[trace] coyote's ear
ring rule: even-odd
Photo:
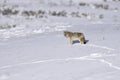
[[[68,31],[64,31],[64,33],[70,32]]]
[[[62,32],[65,33],[65,31]]]
[[[68,31],[63,31],[66,32]]]

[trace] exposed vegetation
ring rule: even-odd
[[[17,10],[10,8],[12,9],[9,8],[5,8],[7,9],[4,9],[0,11],[3,16],[8,16],[6,15],[12,16],[10,15],[14,16],[18,15],[25,18],[47,18],[49,16],[65,17],[72,17],[83,18],[81,17],[87,18],[85,17],[90,16],[93,14],[82,13],[84,12],[75,11],[69,12],[64,10],[58,11],[52,11],[38,10],[33,10],[35,11],[31,10],[25,10],[21,11]]]
[[[16,15],[20,12],[17,10],[8,8],[4,8],[6,9],[0,10],[2,15]]]
[[[11,25],[5,24],[7,25],[0,25],[0,29],[8,29],[15,28],[17,26],[15,25]]]

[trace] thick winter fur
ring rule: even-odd
[[[70,39],[70,44],[73,44],[73,39],[76,38],[80,41],[81,44],[85,44],[85,38],[83,33],[78,32],[74,32],[64,31],[64,36]]]

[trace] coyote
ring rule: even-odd
[[[83,33],[78,32],[74,32],[64,31],[64,36],[70,39],[70,44],[73,44],[73,39],[76,38],[80,41],[81,44],[85,44],[85,38]]]

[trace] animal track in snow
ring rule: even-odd
[[[103,59],[98,59],[103,57],[103,55],[95,53],[91,54],[87,56],[79,57],[72,58],[58,59],[53,59],[45,60],[41,60],[30,62],[26,63],[28,62],[24,63],[20,63],[13,65],[9,65],[1,67],[0,68],[1,69],[11,68],[14,67],[26,65],[30,65],[44,63],[51,62],[55,62],[68,61],[74,61],[78,60],[76,61],[80,60],[84,60],[95,61],[99,61],[108,65],[110,66],[108,67],[111,67],[115,69],[120,70],[120,67],[118,67],[107,61]],[[114,56],[112,55],[105,55],[106,57],[109,56]]]
[[[86,60],[93,61],[97,61],[107,64],[108,66],[118,70],[120,70],[120,67],[116,66],[109,62],[103,59],[103,57],[115,56],[115,54],[107,54],[110,53],[113,49],[114,51],[114,49],[103,46],[93,45],[94,44],[90,45],[92,44],[88,45],[88,46],[100,48],[105,49],[108,51],[106,54],[102,53],[98,52],[100,53],[93,53],[89,55],[85,56],[72,58],[70,57],[71,58],[60,59],[56,59],[42,60],[34,61],[30,62],[20,63],[17,64],[4,66],[0,67],[0,69],[4,69],[16,67],[18,66],[29,65],[37,64],[51,62],[55,62],[68,61],[74,61],[78,60],[76,61],[81,60]]]
[[[112,50],[116,50],[115,49],[104,46],[101,46],[93,44],[89,44],[88,46],[98,48],[109,50],[114,51]]]

